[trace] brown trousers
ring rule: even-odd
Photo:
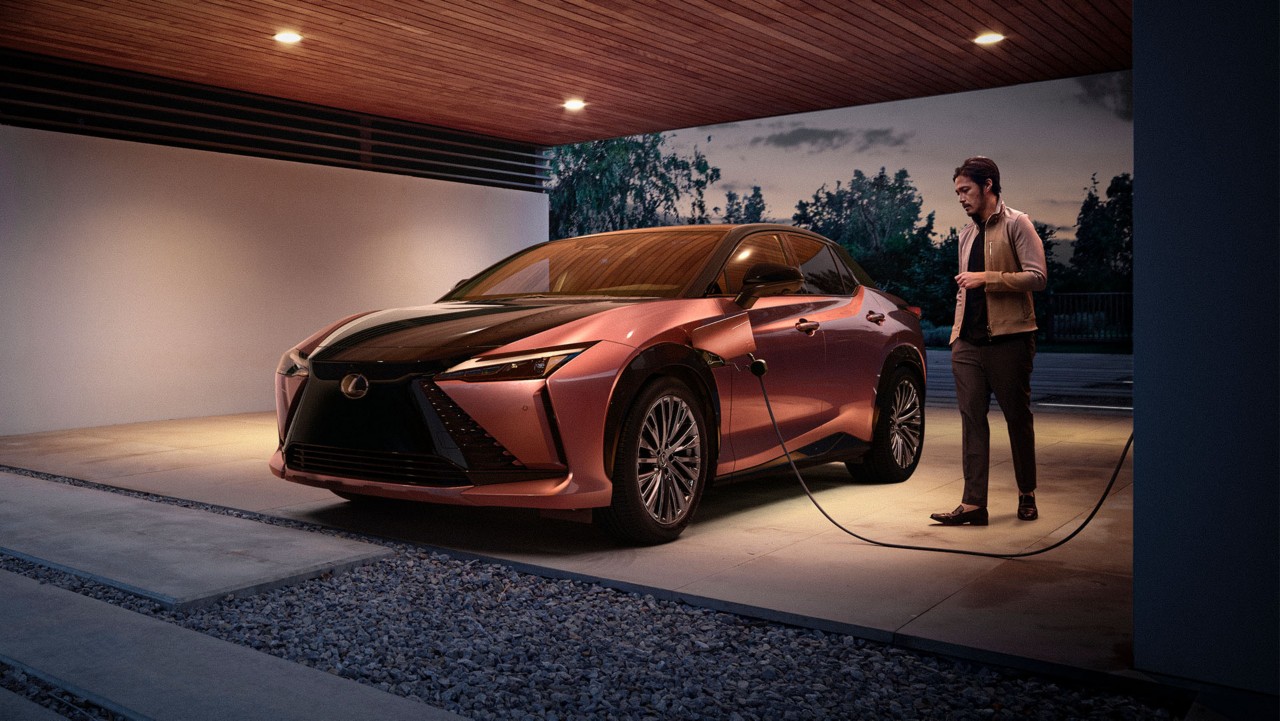
[[[975,344],[960,337],[951,345],[951,359],[958,404],[962,419],[962,466],[965,484],[962,503],[987,507],[990,458],[990,431],[988,421],[990,397],[994,394],[1007,422],[1016,482],[1020,493],[1030,493],[1036,489],[1035,435],[1030,399],[1030,380],[1035,352],[1034,334],[987,344]]]

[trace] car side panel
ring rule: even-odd
[[[814,391],[834,400],[838,419],[834,424],[859,439],[870,441],[873,434],[874,409],[880,373],[890,348],[888,327],[893,323],[887,318],[891,309],[877,293],[860,286],[855,295],[846,303],[836,306],[821,322],[826,333],[829,373],[817,381]],[[871,319],[881,315],[886,317],[878,324]]]
[[[757,347],[755,356],[766,361],[769,370],[763,379],[772,410],[789,448],[823,437],[825,423],[836,417],[836,404],[812,391],[812,386],[826,371],[825,333],[820,330],[810,335],[797,328],[799,323],[827,312],[832,304],[831,299],[802,296],[764,297],[748,312]],[[744,377],[732,379],[728,445],[736,460],[732,470],[742,470],[771,460],[782,454],[759,383],[747,370],[746,361],[741,366]]]

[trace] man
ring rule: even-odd
[[[1030,406],[1030,379],[1035,351],[1036,322],[1031,292],[1046,288],[1046,263],[1043,245],[1027,215],[1003,204],[999,169],[993,161],[982,156],[966,159],[953,176],[957,198],[973,222],[960,231],[957,305],[950,342],[952,366],[962,424],[964,490],[961,504],[952,512],[931,514],[932,519],[944,525],[988,525],[987,501],[990,443],[988,420],[990,394],[994,393],[1007,422],[1019,495],[1017,517],[1028,522],[1039,517],[1035,501],[1036,475],[1033,417]]]

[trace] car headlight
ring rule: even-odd
[[[307,355],[295,348],[286,353],[281,359],[277,369],[278,374],[291,377],[305,377],[309,375],[309,362]]]
[[[493,381],[532,380],[547,377],[560,367],[586,349],[589,346],[574,346],[501,357],[473,358],[456,365],[436,376],[436,380],[460,380],[473,382]]]

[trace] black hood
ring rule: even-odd
[[[327,364],[343,365],[384,364],[388,366],[421,365],[448,365],[535,334],[591,315],[638,302],[634,300],[585,300],[579,299],[529,299],[494,302],[445,302],[423,307],[377,312],[353,322],[325,340],[312,356],[313,366]]]

